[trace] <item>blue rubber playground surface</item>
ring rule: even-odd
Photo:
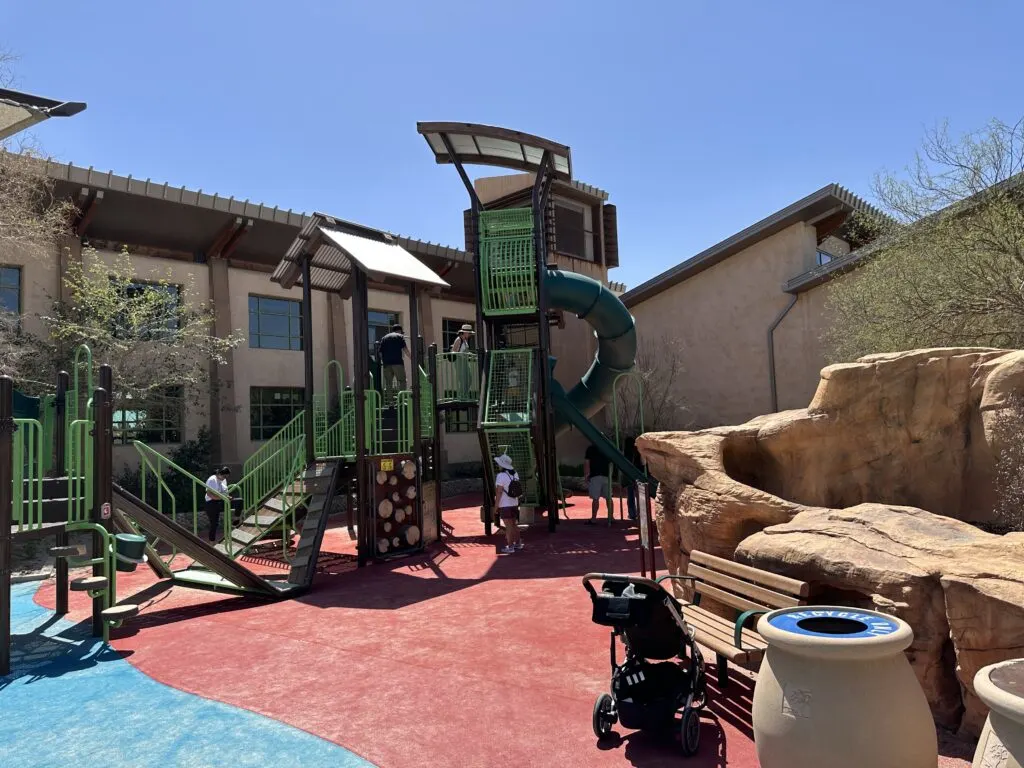
[[[12,587],[12,675],[0,678],[0,767],[5,768],[59,768],[63,766],[232,766],[365,768],[371,764],[342,747],[269,718],[170,688],[147,677],[102,643],[88,636],[88,626],[74,625],[35,604],[33,597],[37,584],[19,584]]]

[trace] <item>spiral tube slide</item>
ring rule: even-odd
[[[575,427],[627,476],[634,480],[644,480],[645,476],[588,420],[611,402],[616,376],[634,369],[637,348],[635,323],[626,306],[602,283],[580,274],[549,268],[544,284],[549,307],[574,313],[593,327],[598,339],[598,351],[592,364],[581,380],[567,394],[552,375],[551,395],[555,413],[555,435]]]

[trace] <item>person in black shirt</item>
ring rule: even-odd
[[[613,507],[611,498],[609,473],[610,465],[608,460],[596,445],[591,444],[585,452],[584,469],[584,474],[588,484],[588,492],[592,502],[592,514],[591,519],[585,523],[591,526],[595,524],[600,504],[602,498],[606,499],[608,510],[608,526],[612,524]]]
[[[390,389],[397,380],[397,391],[406,390],[407,380],[403,356],[408,356],[408,349],[401,325],[396,324],[391,327],[391,332],[385,335],[379,343],[379,351],[384,389]]]

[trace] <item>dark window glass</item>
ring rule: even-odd
[[[302,351],[301,312],[301,302],[294,300],[249,295],[249,342],[251,348],[257,348]]]
[[[475,432],[477,424],[477,407],[473,406],[444,412],[444,427],[447,434]]]
[[[20,298],[21,292],[21,267],[0,267],[0,310],[21,315],[21,307]]]
[[[251,439],[258,441],[269,439],[303,410],[304,389],[300,387],[250,387],[250,419]]]
[[[585,232],[585,218],[583,212],[556,204],[554,208],[555,214],[555,229],[556,251],[579,258],[586,258],[585,241],[588,233]]]
[[[184,388],[179,386],[153,392],[143,399],[125,402],[120,409],[113,413],[114,440],[121,445],[136,440],[149,444],[156,443],[181,443],[184,424]]]

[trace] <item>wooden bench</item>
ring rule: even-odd
[[[716,653],[718,686],[722,688],[728,684],[728,662],[749,666],[760,661],[767,644],[755,630],[746,628],[756,626],[755,618],[774,609],[807,604],[811,586],[806,582],[785,577],[698,551],[691,551],[687,574],[667,578],[690,583],[694,593],[692,603],[683,602],[684,619],[694,629],[696,642]],[[702,595],[737,613],[732,621],[709,611],[700,605]]]

